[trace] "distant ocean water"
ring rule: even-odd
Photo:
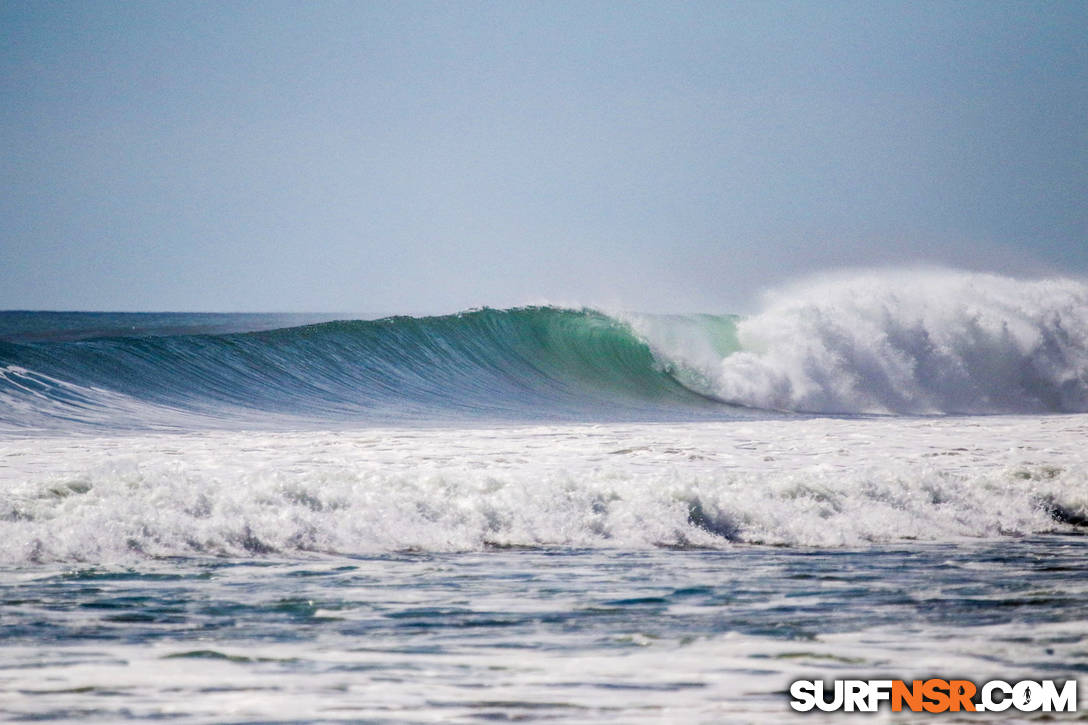
[[[650,315],[548,307],[474,310],[442,317],[335,320],[312,316],[0,312],[0,708],[7,718],[102,721],[151,717],[187,722],[356,721],[772,722],[797,718],[788,707],[787,684],[800,677],[1085,678],[1088,658],[1088,286],[1077,280],[1028,281],[935,271],[857,275],[798,286],[767,300],[756,315]]]

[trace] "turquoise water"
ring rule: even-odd
[[[863,284],[780,301],[758,315],[647,315],[546,307],[472,311],[440,317],[337,320],[322,316],[0,312],[0,711],[8,720],[232,722],[776,722],[794,719],[785,693],[792,679],[957,676],[977,681],[1088,677],[1088,414],[1088,298],[1082,285],[1039,287],[982,277],[892,290]]]
[[[27,412],[3,421],[16,426],[65,428],[74,423],[108,428],[168,425],[171,410],[202,417],[203,426],[272,425],[402,422],[421,423],[437,420],[577,420],[729,418],[741,411],[682,383],[675,364],[658,357],[627,323],[591,310],[527,308],[512,310],[482,310],[442,317],[339,321],[269,330],[211,334],[209,330],[283,322],[285,317],[156,315],[142,321],[131,315],[90,314],[74,321],[71,314],[39,315],[30,323],[21,313],[0,313],[0,331],[9,330],[8,342],[0,342],[0,391]],[[118,396],[123,396],[126,416],[118,416]],[[174,427],[185,428],[194,424],[190,416]],[[718,326],[731,324],[728,318],[711,319]],[[204,331],[199,334],[172,334],[188,329]],[[142,421],[136,408],[146,408]]]

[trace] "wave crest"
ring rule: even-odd
[[[722,406],[683,386],[655,359],[649,347],[622,322],[595,311],[552,308],[484,309],[438,317],[395,317],[372,321],[344,321],[242,334],[106,338],[62,342],[0,343],[0,402],[6,403],[0,423],[26,428],[77,425],[133,427],[194,424],[194,415],[208,425],[264,425],[277,420],[403,421],[477,419],[515,420],[668,419],[721,415]]]
[[[993,275],[946,271],[873,273],[812,281],[773,296],[763,311],[738,323],[737,334],[742,350],[719,361],[712,369],[713,393],[727,400],[752,407],[831,413],[1023,413],[1088,411],[1088,285],[1075,279],[1019,280]]]
[[[819,279],[771,295],[763,311],[745,319],[727,315],[607,315],[598,311],[554,308],[482,309],[449,316],[337,322],[241,334],[101,338],[66,342],[0,342],[0,426],[22,428],[83,426],[120,427],[275,425],[284,420],[367,422],[492,420],[663,420],[732,419],[744,414],[741,408],[831,414],[972,414],[1088,411],[1088,283],[1072,279],[1026,280],[950,271],[895,271]]]

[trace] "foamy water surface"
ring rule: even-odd
[[[103,436],[7,436],[1,445],[4,667],[0,687],[8,716],[113,721],[122,717],[168,716],[183,722],[326,720],[409,722],[508,719],[628,722],[741,722],[790,720],[785,685],[796,677],[919,676],[953,672],[978,677],[1079,677],[1088,671],[1087,545],[1079,526],[1088,512],[1088,416],[978,418],[820,418],[699,423],[372,429],[328,432],[221,432]]]
[[[811,281],[774,293],[754,315],[639,315],[547,307],[473,310],[441,317],[340,320],[262,315],[0,313],[0,705],[5,719],[104,722],[151,718],[183,722],[472,722],[501,720],[583,722],[819,722],[821,715],[792,713],[785,693],[791,679],[871,678],[1064,679],[1088,675],[1088,284],[1072,279],[1023,280],[950,271],[889,270]],[[866,720],[928,721],[885,712]]]

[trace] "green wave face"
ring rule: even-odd
[[[141,317],[109,314],[43,316],[0,313],[0,332],[15,327],[18,341],[0,342],[0,426],[29,428],[69,425],[168,425],[180,414],[188,427],[212,420],[227,425],[276,425],[276,420],[439,423],[461,420],[573,421],[722,419],[781,411],[816,414],[925,414],[1063,413],[1088,411],[1088,282],[1065,279],[1022,280],[954,271],[869,273],[808,283],[775,295],[761,312],[751,316],[608,314],[593,310],[546,307],[476,310],[448,316],[329,322],[248,333],[162,334],[179,326],[211,332],[225,325],[267,323],[215,317],[152,315],[127,337],[87,338],[87,330],[121,331]]]
[[[19,402],[9,423],[40,426],[43,418],[90,422],[110,419],[110,407],[124,402],[132,416],[139,419],[138,403],[227,421],[257,413],[352,421],[440,420],[464,418],[519,420],[675,419],[731,416],[736,411],[709,399],[694,372],[673,363],[635,331],[631,323],[595,311],[536,307],[506,310],[484,309],[440,317],[396,317],[373,321],[342,321],[244,334],[131,337],[28,344],[0,343],[0,394]],[[673,325],[715,329],[723,345],[733,345],[730,319],[695,315]]]

